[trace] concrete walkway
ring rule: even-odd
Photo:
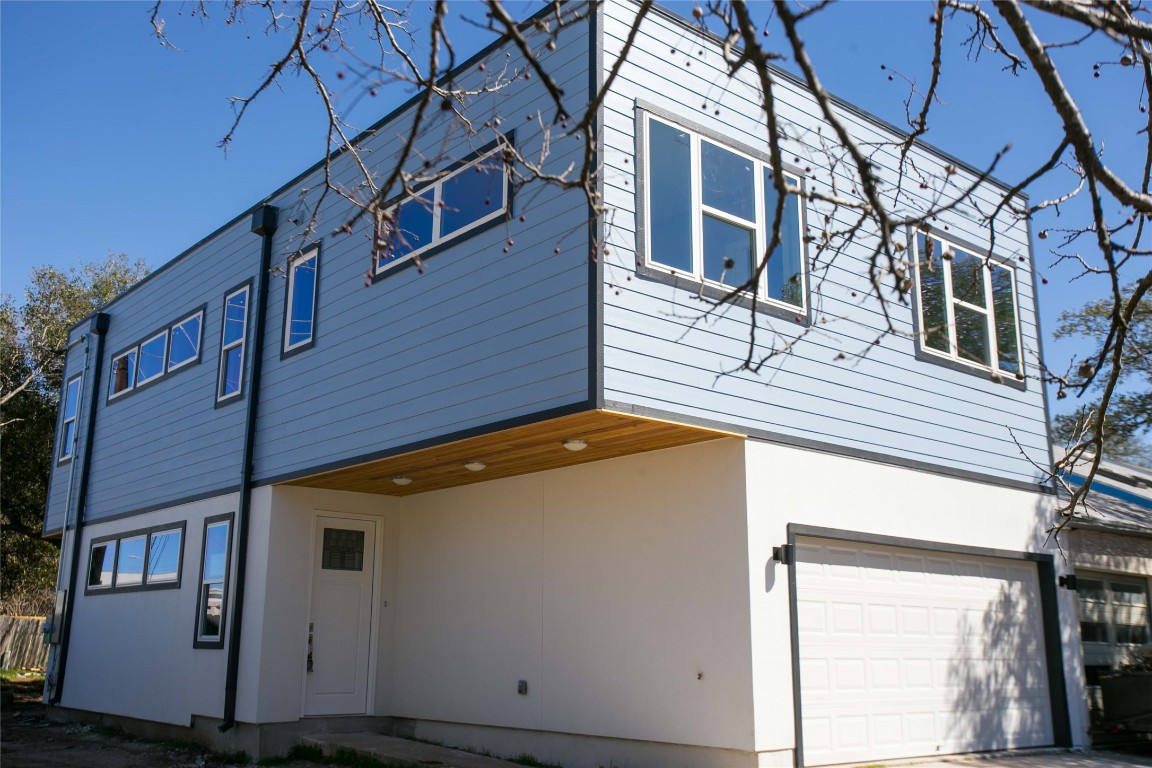
[[[937,760],[916,760],[861,764],[873,768],[966,768],[1152,768],[1152,758],[1108,752],[1082,752],[1048,751],[1011,754],[1001,754],[973,757],[942,758]]]
[[[468,752],[410,740],[371,733],[349,733],[345,734],[326,734],[301,738],[301,744],[320,748],[327,757],[342,751],[350,751],[381,760],[401,761],[443,768],[522,768],[517,764]]]
[[[515,763],[450,748],[372,733],[320,734],[302,738],[300,743],[320,748],[328,756],[346,750],[383,760],[401,761],[444,768],[520,768]],[[839,768],[954,768],[1152,768],[1152,758],[1105,752],[1072,752],[1051,750],[1022,753],[907,761],[875,762]]]

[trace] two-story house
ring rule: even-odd
[[[777,206],[756,81],[745,71],[728,80],[720,41],[672,14],[653,10],[597,115],[597,180],[607,211],[593,215],[583,191],[516,179],[502,159],[503,141],[538,159],[549,128],[545,171],[580,163],[585,143],[538,118],[551,104],[539,77],[517,77],[496,93],[482,93],[486,77],[525,66],[515,45],[491,46],[459,66],[453,81],[480,94],[467,104],[476,134],[439,109],[417,138],[417,158],[450,158],[392,206],[383,234],[364,219],[342,232],[353,206],[335,194],[324,199],[315,235],[303,236],[324,173],[314,166],[177,257],[72,331],[45,530],[64,544],[47,696],[63,708],[185,727],[222,748],[280,752],[307,729],[385,728],[441,742],[577,765],[798,766],[1084,742],[1075,606],[1056,581],[1067,569],[1043,539],[1054,503],[1035,466],[1050,463],[1032,260],[1026,226],[1006,219],[995,237],[968,205],[942,212],[929,232],[908,232],[913,300],[889,304],[893,333],[870,295],[865,241],[823,259],[813,241],[826,210],[805,191],[833,171],[817,137],[825,118],[801,82],[778,70],[779,118],[790,130],[781,239],[754,301],[739,295],[712,314],[706,301],[744,283],[766,245]],[[631,0],[606,1],[547,45],[547,29],[524,27],[566,98],[581,104],[606,81],[638,10]],[[362,156],[386,175],[412,120],[409,102],[361,136]],[[909,155],[926,176],[970,184],[977,171],[919,142]],[[836,108],[861,142],[899,141],[895,128],[838,100]],[[757,355],[779,340],[800,339],[756,374],[741,370],[753,321],[762,329]],[[886,150],[875,153],[875,171],[890,179],[898,161]],[[347,153],[331,166],[337,182],[357,178]]]

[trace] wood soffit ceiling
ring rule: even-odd
[[[739,434],[601,410],[593,410],[456,441],[289,481],[285,485],[397,496],[403,496],[536,472],[727,437],[745,437]],[[571,439],[585,440],[589,447],[577,452],[566,449],[562,443]],[[471,472],[463,464],[471,461],[484,462],[486,469]],[[392,481],[397,476],[412,478],[409,485],[401,486]]]

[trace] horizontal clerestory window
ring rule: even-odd
[[[497,148],[464,163],[431,183],[411,190],[377,214],[374,247],[374,272],[379,274],[405,262],[412,260],[467,234],[477,232],[486,224],[500,220],[508,212],[510,191],[507,166],[502,150]]]
[[[1014,269],[1003,262],[977,254],[933,233],[918,232],[914,238],[915,256],[918,286],[918,344],[927,357],[950,360],[972,368],[1023,377]]]
[[[202,308],[112,356],[108,397],[112,399],[118,397],[199,361],[204,311]]]
[[[800,177],[783,173],[783,206],[773,172],[766,160],[643,112],[645,141],[644,262],[648,269],[678,275],[727,291],[737,290],[754,291],[758,298],[793,310],[807,306]],[[768,253],[779,212],[778,244]]]
[[[182,546],[185,523],[179,522],[97,539],[91,543],[86,590],[86,595],[109,591],[130,591],[179,588],[182,563]]]

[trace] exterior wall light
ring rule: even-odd
[[[474,472],[478,472],[483,470],[488,466],[483,462],[474,460],[465,463],[464,467],[470,471]]]
[[[563,447],[572,452],[578,452],[583,450],[588,447],[588,443],[584,440],[580,439],[568,439],[563,442]]]
[[[400,475],[392,477],[392,482],[399,486],[406,486],[412,483],[412,478],[407,476]]]

